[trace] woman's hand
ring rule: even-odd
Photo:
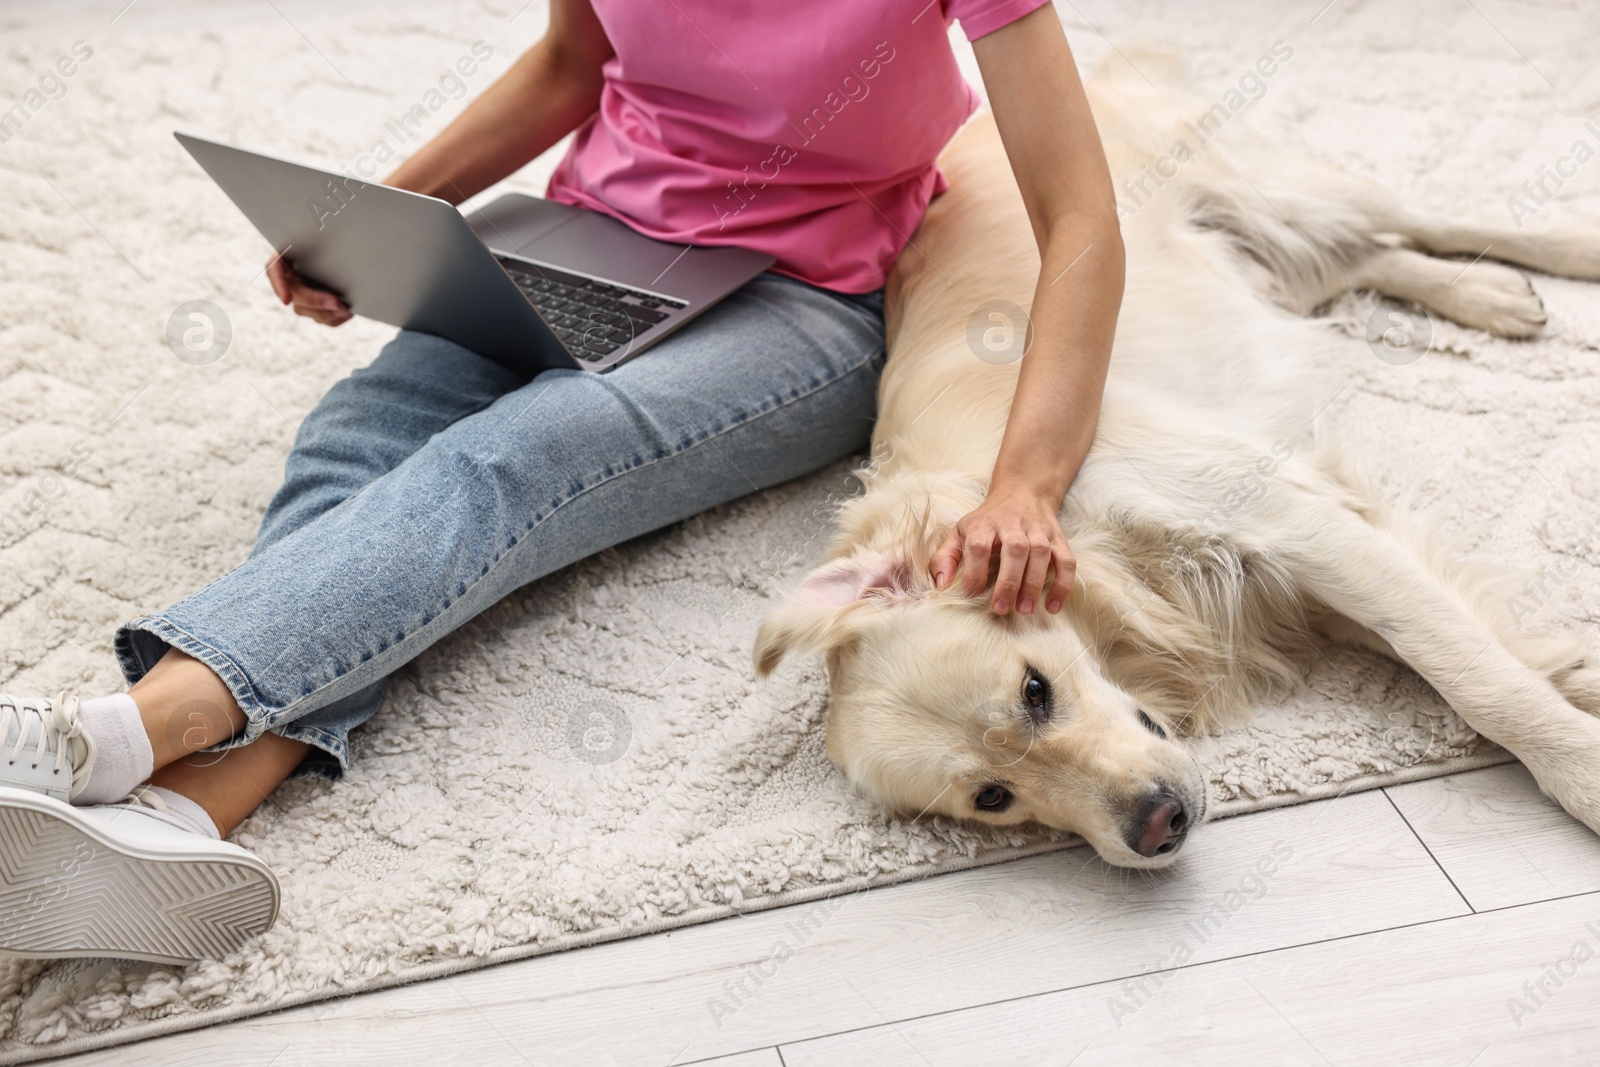
[[[297,275],[280,254],[274,256],[267,266],[267,277],[274,291],[282,303],[293,306],[296,314],[311,318],[324,325],[337,326],[349,320],[353,314],[340,298],[332,292],[309,284]]]
[[[1030,615],[1041,597],[1049,593],[1045,608],[1050,613],[1058,613],[1072,587],[1076,563],[1057,519],[1056,507],[1038,494],[1002,491],[992,492],[978,508],[958,521],[929,565],[937,587],[944,588],[961,568],[965,594],[976,598],[987,588],[992,559],[998,552],[999,566],[991,602],[994,612],[1004,615],[1014,608],[1021,615]]]

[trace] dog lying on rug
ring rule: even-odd
[[[952,188],[934,202],[889,282],[888,360],[865,492],[844,506],[829,557],[764,623],[755,642],[756,671],[769,674],[786,653],[825,653],[832,693],[827,750],[852,783],[898,814],[932,813],[996,824],[1035,822],[1081,834],[1111,864],[1144,868],[1169,864],[1206,811],[1206,781],[1178,738],[1248,712],[1262,696],[1302,680],[1293,660],[1313,641],[1347,641],[1401,660],[1425,678],[1476,731],[1512,751],[1565,810],[1600,831],[1600,670],[1586,662],[1579,638],[1518,629],[1506,608],[1508,572],[1454,558],[1403,509],[1387,507],[1337,444],[1321,435],[1312,372],[1321,354],[1350,341],[1304,315],[1350,288],[1378,290],[1504,337],[1532,337],[1545,323],[1543,305],[1523,275],[1485,255],[1560,275],[1600,278],[1600,227],[1524,230],[1413,213],[1371,183],[1294,153],[1238,125],[1175,162],[1172,149],[1209,102],[1132,77],[1093,80],[1090,96],[1118,188],[1141,188],[1140,205],[1122,218],[1128,280],[1095,442],[1061,509],[1062,527],[1077,558],[1076,584],[1061,614],[997,615],[954,583],[936,590],[928,563],[954,522],[982,501],[1015,389],[1018,364],[980,360],[968,340],[969,316],[990,299],[1028,307],[1039,270],[1037,249],[992,119],[974,118],[940,158]]]

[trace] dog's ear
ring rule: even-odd
[[[863,604],[896,600],[915,596],[910,565],[879,552],[862,551],[820,566],[766,618],[757,635],[754,652],[755,670],[759,676],[767,676],[790,651],[814,654],[832,649],[847,640],[853,629],[849,624],[850,616]]]

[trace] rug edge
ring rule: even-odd
[[[616,929],[574,935],[541,944],[509,946],[484,956],[442,961],[369,982],[350,990],[299,995],[267,1006],[240,1006],[158,1019],[134,1028],[115,1027],[46,1045],[12,1044],[0,1054],[0,1064],[25,1064],[124,1045],[284,1011],[327,1000],[370,993],[526,959],[692,926],[725,918],[836,897],[1083,846],[1081,839],[990,850],[965,859],[902,869],[888,874],[790,890],[756,899],[744,907],[721,906],[706,908],[624,931]],[[1305,792],[1233,800],[1216,804],[1210,821],[1270,810],[1515,762],[1512,753],[1496,748],[1484,753],[1372,773]]]

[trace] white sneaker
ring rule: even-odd
[[[21,698],[0,694],[0,786],[28,790],[68,802],[88,781],[95,757],[95,746],[78,721],[78,700],[64,691],[54,700],[43,698]]]
[[[269,868],[253,854],[235,845],[203,836],[166,812],[159,798],[142,790],[116,805],[78,806],[32,791],[0,787],[0,954],[39,958],[106,956],[175,964],[222,957],[273,925],[279,908],[279,885]]]

